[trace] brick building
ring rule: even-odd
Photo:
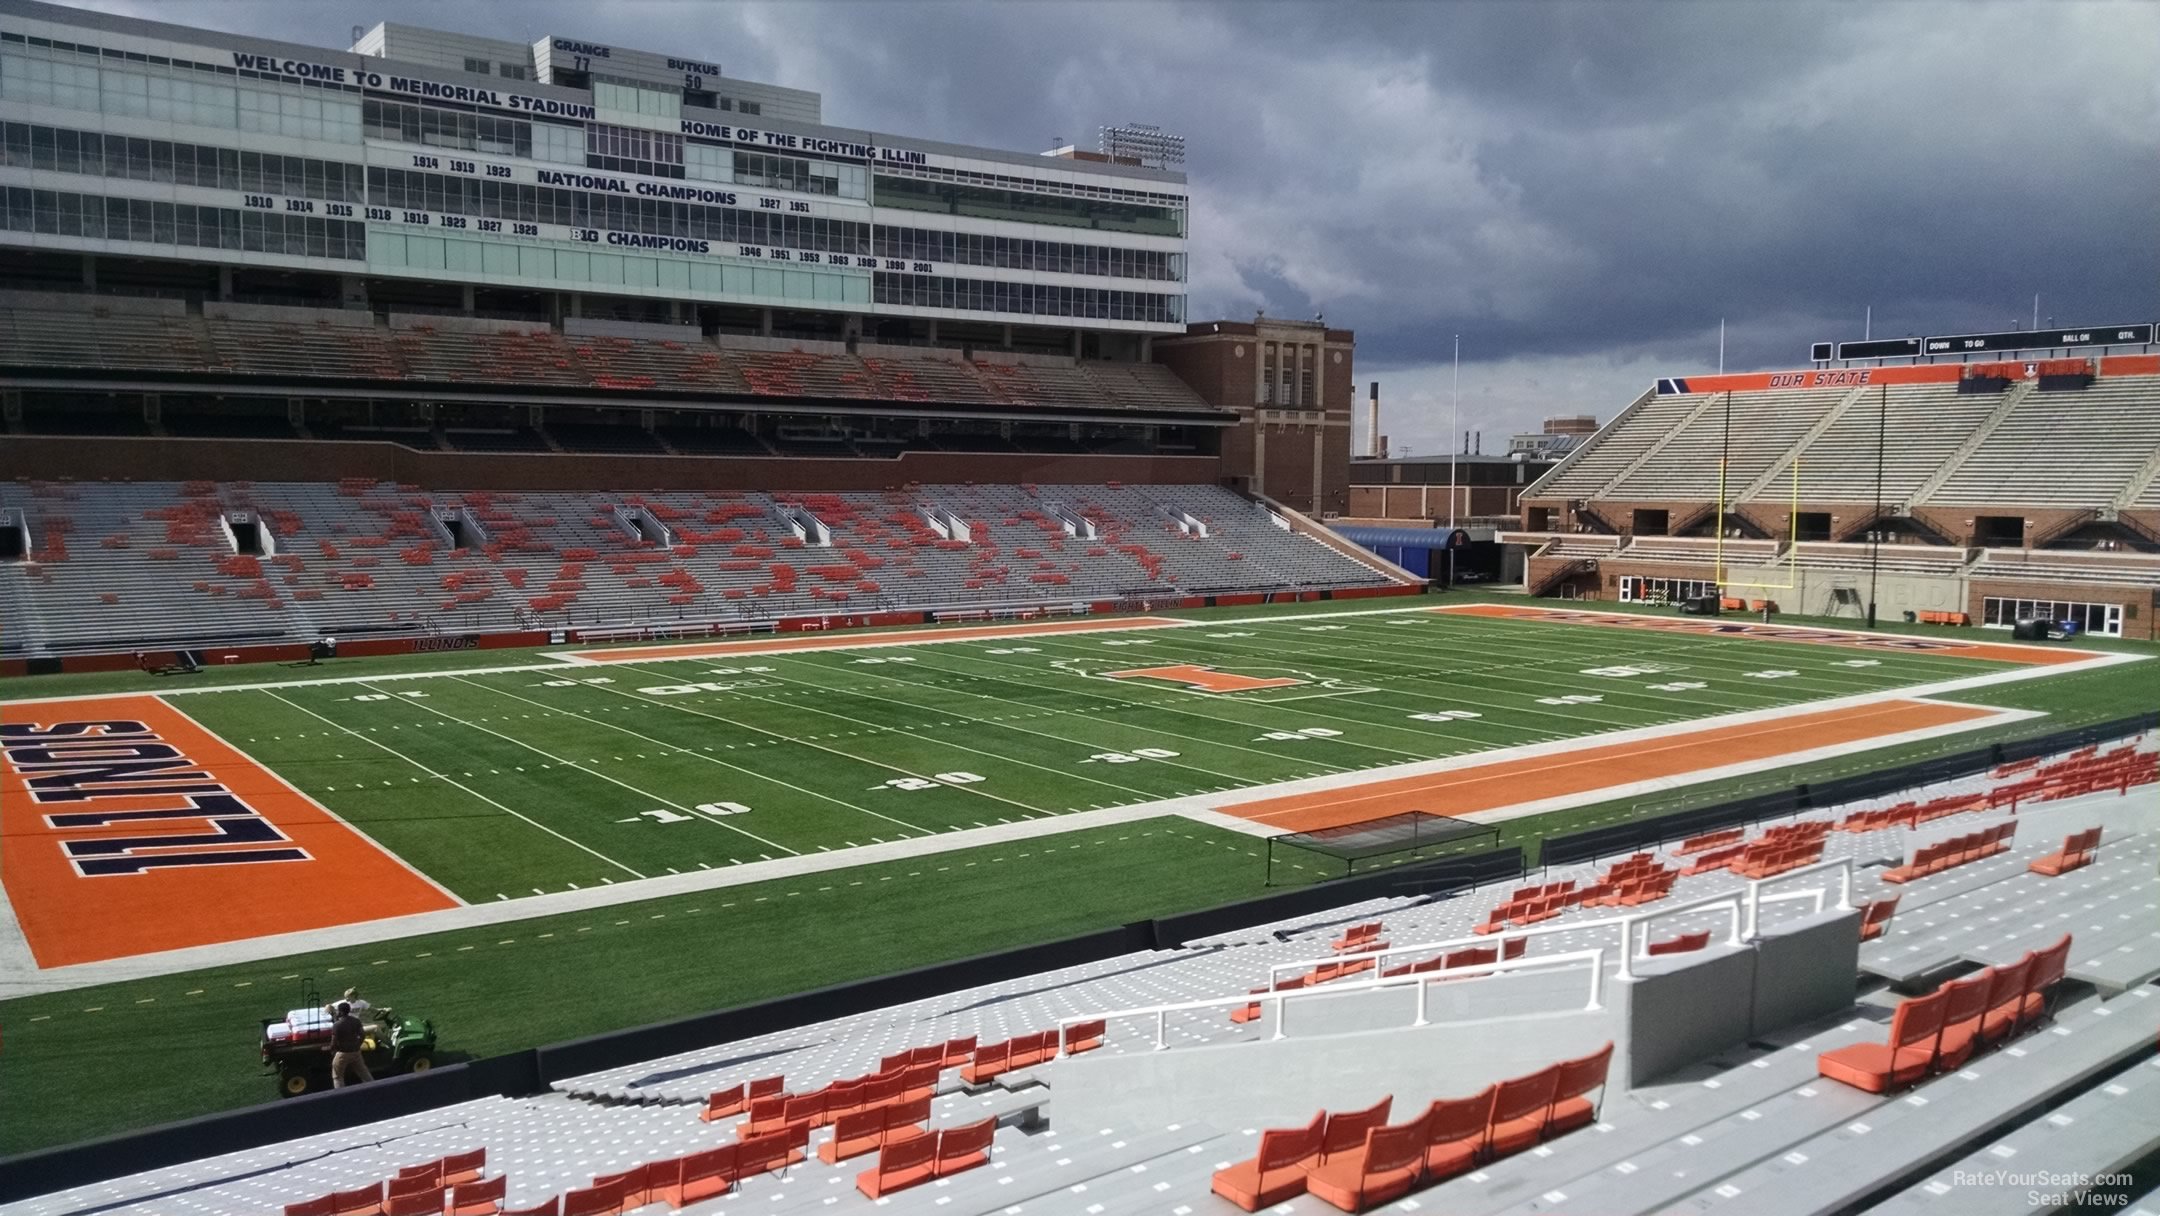
[[[1272,498],[1296,509],[1328,516],[1348,511],[1354,342],[1352,331],[1325,327],[1320,321],[1286,321],[1262,316],[1247,322],[1221,321],[1191,324],[1186,335],[1152,340],[1152,359],[1167,367],[1211,405],[1237,413],[1239,421],[1222,435],[1222,468],[1226,479],[1245,490]]]

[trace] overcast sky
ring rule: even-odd
[[[340,48],[352,27],[386,19],[528,41],[544,33],[718,59],[727,75],[817,90],[830,123],[1034,152],[1059,137],[1090,148],[1100,124],[1154,122],[1190,139],[1192,319],[1315,315],[1358,331],[1358,380],[1381,379],[1387,432],[1421,452],[1446,450],[1451,335],[1462,335],[1461,426],[1484,430],[1487,453],[1549,412],[1611,415],[1658,376],[1716,370],[1719,318],[1725,318],[1729,370],[1804,365],[1811,340],[1858,338],[1870,304],[1876,336],[1997,330],[2051,316],[2064,325],[2160,318],[2160,3],[2127,3],[1481,2],[1322,4],[1242,2],[730,3],[714,0],[95,0],[93,7]]]

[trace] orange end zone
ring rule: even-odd
[[[455,907],[457,901],[325,811],[270,772],[155,696],[136,695],[60,702],[0,704],[0,822],[6,841],[0,878],[32,954],[42,969]]]
[[[1641,629],[1663,632],[1846,646],[1863,649],[1959,657],[2032,666],[2085,662],[2099,657],[2095,652],[2053,649],[2009,643],[1974,642],[1951,638],[1934,638],[1859,633],[1830,629],[1695,617],[1667,617],[1501,604],[1469,604],[1431,608],[1434,613],[1501,619]]]
[[[985,640],[1160,627],[1184,623],[1168,618],[1140,616],[1109,619],[1091,619],[972,627],[838,634],[809,633],[772,636],[751,640],[666,645],[578,652],[574,657],[577,661],[609,663],[681,660],[725,656],[744,656],[886,645]]]
[[[1236,803],[1215,808],[1225,813],[1292,831],[1312,831],[1415,810],[1458,817],[1496,808],[1570,796],[1917,730],[1975,721],[1999,713],[1993,708],[1906,700],[1798,714],[1757,723],[1699,728],[1626,743],[1582,746],[1554,754],[1481,764],[1421,776],[1364,783],[1339,789]]]

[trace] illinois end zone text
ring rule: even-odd
[[[0,825],[8,844],[0,854],[0,879],[32,955],[42,969],[453,907],[455,899],[159,697],[136,695],[50,703],[24,702],[0,706]]]
[[[31,801],[40,807],[97,805],[88,809],[43,812],[43,822],[76,872],[87,877],[136,876],[154,868],[284,863],[310,860],[308,853],[188,755],[140,720],[64,720],[55,722],[0,723],[0,756],[21,781]]]

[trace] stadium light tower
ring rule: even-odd
[[[1887,530],[1883,525],[1884,466],[1887,430],[1887,382],[1880,389],[1878,412],[1877,456],[1875,474],[1875,519],[1868,534],[1870,544],[1869,583],[1866,626],[1870,629],[1876,628],[1877,620],[1877,595],[1879,584],[1879,566],[1881,545],[1886,538]]]
[[[1165,169],[1184,164],[1187,144],[1183,136],[1166,133],[1158,125],[1129,123],[1124,125],[1099,127],[1098,152],[1113,159],[1130,158],[1145,166]]]

